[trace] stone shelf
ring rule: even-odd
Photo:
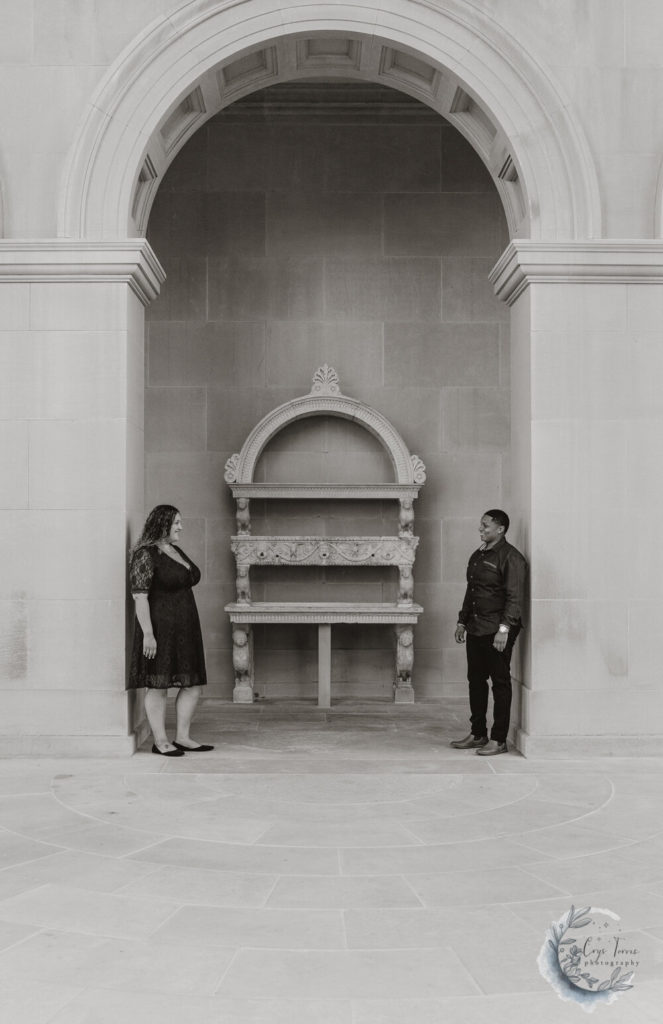
[[[414,626],[424,609],[413,601],[413,567],[419,539],[413,533],[414,520],[413,503],[427,477],[422,459],[410,453],[400,435],[380,412],[341,394],[336,372],[325,364],[315,372],[310,394],[281,405],[262,419],[248,436],[240,452],[234,454],[227,460],[224,477],[236,501],[237,532],[230,541],[237,568],[236,584],[237,600],[225,606],[231,622],[235,676],[234,702],[251,704],[254,694],[253,624],[308,623],[318,626],[318,705],[329,708],[331,699],[331,627],[335,624],[384,624],[393,626],[396,634],[396,659],[393,700],[398,703],[413,703],[412,671],[414,654]],[[379,439],[390,458],[396,480],[389,483],[256,483],[253,478],[260,455],[274,436],[293,421],[314,416],[333,416],[355,421]],[[373,565],[399,568],[399,590],[397,603],[349,602],[251,602],[250,567],[262,564],[296,566],[311,565],[360,566]],[[396,500],[400,504],[397,536],[251,536],[250,504],[250,499]]]
[[[413,500],[417,498],[421,485],[413,484],[381,483],[377,484],[291,483],[245,483],[231,485],[231,490],[234,498],[292,499],[297,500],[305,499],[346,500],[356,499],[367,500]]]
[[[253,602],[249,604],[235,602],[224,606],[232,622],[249,624],[268,623],[351,624],[416,624],[419,616],[423,611],[423,607],[414,603],[408,606],[385,602]]]

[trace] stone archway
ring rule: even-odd
[[[71,148],[60,200],[58,233],[71,250],[94,241],[109,246],[129,237],[141,239],[161,178],[183,144],[211,116],[240,97],[275,83],[313,77],[363,79],[391,86],[424,101],[457,128],[469,140],[491,172],[507,213],[510,234],[517,244],[572,248],[602,236],[598,182],[585,137],[559,85],[494,22],[459,0],[450,0],[442,12],[420,2],[397,2],[391,11],[358,2],[272,8],[253,0],[228,7],[197,0],[145,32],[109,72],[91,102]],[[529,475],[534,458],[528,441],[519,447],[513,492],[527,522],[532,510]],[[528,311],[524,305],[520,321],[516,315],[514,357],[520,377],[529,382]],[[523,438],[530,438],[531,424],[525,388],[515,418]]]
[[[109,72],[91,101],[71,151],[59,210],[59,234],[69,238],[112,239],[143,234],[151,203],[165,170],[186,140],[209,117],[244,94],[277,82],[315,76],[369,79],[417,96],[444,116],[466,136],[490,169],[505,206],[512,237],[563,239],[600,237],[601,229],[598,184],[586,141],[557,86],[495,22],[455,0],[442,11],[420,3],[401,2],[387,13],[379,6],[352,0],[340,7],[327,3],[307,7],[267,6],[256,1],[228,6],[196,0],[146,32]]]

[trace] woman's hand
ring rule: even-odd
[[[143,655],[150,660],[156,656],[157,644],[154,635],[151,633],[145,633],[143,639]]]
[[[465,639],[465,635],[466,629],[463,623],[458,623],[456,627],[455,634],[455,642],[460,644],[464,643]]]

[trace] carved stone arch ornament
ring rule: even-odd
[[[500,25],[465,0],[446,0],[443,8],[424,0],[394,0],[386,10],[380,0],[349,0],[302,5],[284,0],[193,0],[145,29],[118,58],[93,94],[73,142],[63,180],[58,219],[60,237],[100,241],[144,235],[153,198],[169,164],[188,138],[210,117],[240,97],[278,82],[314,77],[355,79],[378,82],[417,97],[446,118],[467,138],[489,168],[504,203],[511,236],[565,240],[601,237],[601,205],[596,173],[586,139],[559,82],[532,59]],[[324,49],[324,38],[333,38],[336,44]]]
[[[300,419],[323,415],[333,416],[354,421],[367,430],[379,440],[390,457],[397,484],[423,484],[426,478],[425,467],[421,459],[411,454],[400,435],[386,417],[371,407],[341,394],[337,372],[326,364],[315,372],[309,394],[282,404],[266,415],[253,429],[247,437],[241,451],[232,455],[226,463],[224,478],[228,484],[252,484],[256,466],[261,453],[274,436],[290,424]]]

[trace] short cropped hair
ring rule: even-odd
[[[510,522],[509,516],[503,510],[497,509],[492,509],[485,512],[484,515],[488,516],[496,523],[504,527],[505,535],[509,528]]]

